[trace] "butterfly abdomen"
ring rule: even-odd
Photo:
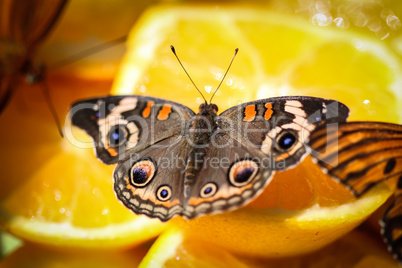
[[[210,144],[212,133],[216,130],[217,126],[215,119],[217,115],[217,106],[213,104],[202,104],[199,109],[199,113],[194,118],[192,122],[188,131],[188,141],[191,149],[190,150],[186,165],[184,179],[184,194],[185,198],[189,198],[191,193],[192,186],[193,186],[197,175],[204,164],[205,156],[207,151]]]

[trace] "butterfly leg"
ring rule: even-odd
[[[387,244],[389,249],[397,260],[402,264],[402,176],[400,176],[398,180],[397,187],[395,194],[395,200],[392,205],[388,208],[383,217],[380,223],[382,226],[382,235],[384,240]]]

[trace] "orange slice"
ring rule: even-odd
[[[234,255],[223,248],[213,245],[189,239],[180,231],[176,229],[171,229],[159,237],[140,264],[138,268],[161,267],[171,268],[176,267],[253,267],[328,267],[332,266],[336,263],[339,267],[352,267],[356,268],[369,267],[399,267],[397,263],[389,258],[387,251],[375,240],[366,234],[360,231],[355,231],[332,244],[316,252],[301,256],[281,259],[246,258]]]
[[[61,268],[78,268],[87,267],[110,268],[122,268],[137,267],[146,253],[146,248],[137,247],[129,250],[121,251],[93,251],[89,250],[85,251],[70,250],[66,251],[62,251],[48,248],[29,243],[26,243],[25,245],[14,252],[6,258],[0,263],[0,268],[26,267],[35,268],[50,268],[54,267]]]

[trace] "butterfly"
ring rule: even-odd
[[[232,210],[250,202],[269,184],[275,172],[295,167],[307,155],[311,155],[322,169],[332,177],[347,187],[357,198],[382,181],[395,177],[399,177],[396,201],[385,214],[383,220],[383,236],[393,252],[401,261],[401,225],[402,207],[401,198],[402,178],[402,125],[368,122],[345,122],[350,112],[347,106],[335,100],[304,96],[275,97],[243,103],[218,114],[218,107],[210,101],[200,104],[198,114],[182,104],[163,99],[137,95],[126,96],[110,96],[80,101],[73,104],[70,111],[72,124],[84,130],[92,137],[97,157],[105,164],[117,164],[113,174],[115,195],[124,205],[135,213],[166,221],[177,215],[190,219],[202,215]]]
[[[60,126],[46,86],[43,84],[44,74],[44,66],[34,64],[32,58],[38,46],[48,34],[53,27],[60,15],[68,0],[56,0],[52,1],[46,0],[25,1],[22,5],[20,1],[0,0],[0,46],[1,50],[0,57],[0,113],[5,109],[14,93],[20,78],[24,76],[28,83],[42,82],[41,87],[49,107],[55,119],[58,126]]]

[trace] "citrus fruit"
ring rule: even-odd
[[[2,268],[8,268],[19,267],[23,268],[27,267],[34,268],[77,268],[88,267],[111,268],[119,267],[120,268],[137,267],[143,257],[146,253],[147,248],[137,247],[129,250],[119,251],[88,251],[64,250],[62,251],[49,248],[30,243],[26,243],[26,244],[14,252],[5,259],[1,261],[0,266]]]
[[[306,95],[336,99],[346,104],[351,110],[350,120],[372,120],[400,122],[401,114],[396,113],[399,102],[396,90],[401,84],[401,66],[395,55],[379,42],[353,32],[341,31],[330,27],[321,28],[299,18],[267,11],[262,8],[223,6],[218,8],[197,5],[176,7],[168,6],[155,7],[144,14],[133,29],[128,42],[128,49],[112,90],[112,94],[136,94],[160,97],[186,104],[195,111],[203,99],[195,89],[170,50],[170,45],[174,45],[177,53],[191,77],[208,100],[221,80],[236,47],[240,50],[230,71],[213,100],[221,112],[231,106],[256,99],[287,95]],[[230,212],[198,218],[190,221],[177,217],[172,221],[183,230],[186,237],[216,245],[244,255],[278,257],[296,255],[316,250],[337,239],[358,225],[382,204],[392,194],[392,189],[385,184],[377,187],[359,199],[354,198],[347,189],[327,176],[308,157],[295,168],[284,172],[278,172],[262,194],[246,207]]]
[[[119,38],[126,35],[141,12],[155,0],[136,1],[128,0],[118,0],[111,2],[99,2],[95,0],[86,0],[82,1],[68,1],[61,15],[60,19],[44,43],[39,48],[36,54],[36,58],[46,63],[49,70],[54,70],[54,67],[62,67],[59,71],[84,78],[99,79],[102,72],[102,78],[113,79],[121,58],[124,53],[124,41]],[[119,42],[106,43],[113,40],[122,40]]]
[[[300,256],[282,259],[244,258],[233,254],[223,248],[197,241],[187,239],[184,233],[176,229],[171,229],[163,234],[158,238],[140,264],[139,268],[162,267],[170,268],[177,267],[274,267],[331,267],[335,264],[340,267],[352,267],[356,268],[369,267],[399,267],[396,261],[391,260],[386,250],[375,240],[363,232],[355,230],[348,235],[343,237],[329,246],[323,248],[316,252]]]
[[[118,202],[114,195],[112,178],[113,166],[106,166],[99,162],[93,154],[92,143],[83,132],[66,127],[64,139],[60,137],[44,99],[38,88],[25,86],[21,83],[13,99],[0,118],[0,124],[4,127],[0,134],[0,145],[2,149],[0,203],[0,224],[4,229],[21,238],[39,243],[71,247],[103,248],[124,247],[139,243],[156,235],[163,229],[163,225],[158,221],[134,215]],[[101,94],[107,94],[110,86],[110,80],[82,80],[68,76],[50,76],[47,82],[61,121],[67,125],[68,121],[67,113],[72,102],[80,98]]]

